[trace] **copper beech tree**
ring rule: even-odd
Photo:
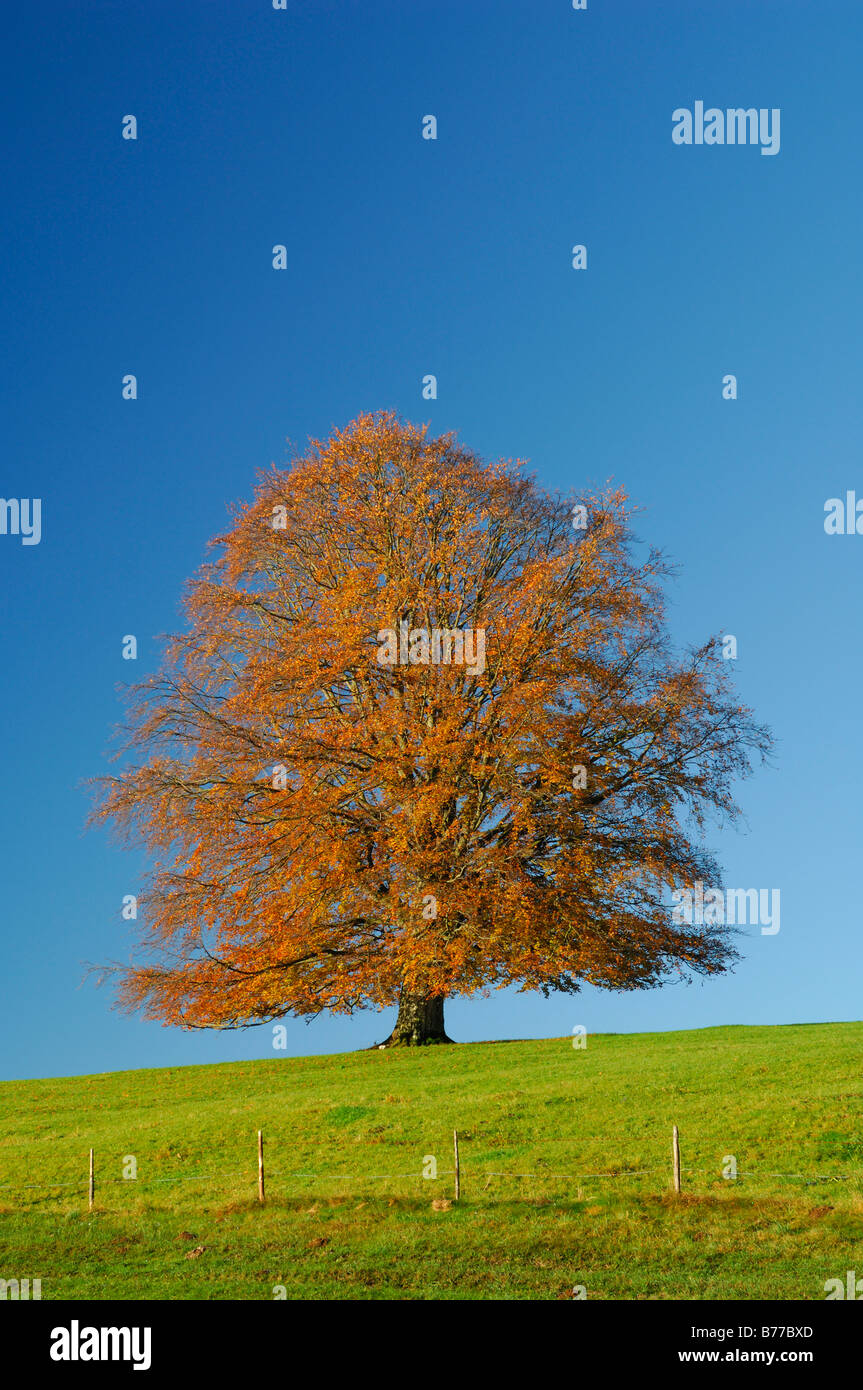
[[[724,927],[674,923],[670,890],[718,876],[702,835],[708,817],[736,818],[731,784],[769,750],[769,734],[733,699],[717,638],[677,658],[665,632],[660,580],[670,571],[657,552],[635,563],[622,492],[566,501],[546,494],[518,463],[485,463],[449,435],[437,438],[387,412],[362,416],[282,469],[263,473],[253,503],[240,509],[187,594],[187,631],[169,640],[161,672],[132,690],[125,771],[103,780],[97,817],[113,822],[155,857],[145,895],[141,957],[120,969],[120,1005],[185,1027],[242,1027],[283,1017],[399,1005],[390,1045],[445,1041],[443,998],[495,987],[575,991],[581,982],[625,990],[656,985],[672,975],[721,972],[736,955]]]

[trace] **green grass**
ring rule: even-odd
[[[824,1281],[863,1267],[863,1023],[776,1027],[731,1027],[665,1034],[590,1036],[586,1050],[575,1050],[569,1038],[199,1066],[0,1084],[0,1278],[41,1278],[43,1299],[272,1299],[279,1284],[289,1299],[561,1299],[583,1284],[590,1299],[824,1299]],[[680,1127],[684,1192],[678,1199],[669,1191],[671,1124]],[[459,1204],[436,1210],[432,1201],[453,1197],[452,1129],[461,1135],[462,1192]],[[267,1204],[257,1203],[256,1130],[266,1137]],[[92,1145],[97,1156],[96,1210],[87,1211],[87,1153]],[[740,1175],[736,1183],[722,1178],[723,1156],[735,1154]],[[437,1180],[421,1176],[426,1154],[437,1157]],[[121,1177],[128,1154],[137,1160],[137,1180]]]

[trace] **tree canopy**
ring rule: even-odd
[[[725,927],[673,923],[670,890],[720,876],[703,839],[706,823],[738,817],[733,787],[770,748],[769,733],[736,701],[716,637],[676,655],[666,628],[662,585],[671,568],[656,551],[636,562],[627,499],[619,489],[565,500],[545,492],[520,463],[483,461],[449,434],[437,438],[388,412],[362,416],[281,468],[262,473],[253,502],[239,509],[186,594],[187,628],[168,642],[161,671],[131,690],[125,770],[104,780],[97,815],[151,851],[139,957],[121,970],[121,1003],[167,1023],[233,1028],[295,1015],[402,1004],[393,1042],[443,1036],[443,998],[511,984],[523,989],[576,990],[583,981],[619,990],[654,986],[673,975],[721,972],[736,955]]]

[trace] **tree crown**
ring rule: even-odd
[[[670,568],[658,552],[634,562],[625,494],[612,489],[565,505],[512,462],[484,462],[449,435],[436,438],[386,412],[362,416],[282,469],[261,474],[254,502],[241,508],[186,594],[187,631],[169,640],[161,672],[132,690],[127,749],[144,756],[103,784],[97,813],[160,856],[148,880],[143,960],[122,969],[121,1001],[167,1023],[224,1027],[395,1002],[404,988],[428,996],[473,992],[485,986],[575,990],[583,980],[622,990],[659,984],[671,971],[712,973],[735,957],[726,932],[703,924],[683,929],[672,923],[668,890],[718,875],[700,837],[708,816],[737,817],[731,787],[770,746],[769,734],[734,699],[715,638],[677,658],[667,637],[661,584]]]

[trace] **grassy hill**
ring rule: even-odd
[[[280,1285],[289,1299],[568,1299],[578,1284],[594,1299],[824,1298],[824,1281],[863,1268],[863,1023],[778,1027],[730,1027],[664,1034],[590,1036],[586,1050],[575,1050],[570,1038],[175,1068],[0,1084],[0,1278],[42,1278],[42,1298],[271,1299]],[[670,1193],[671,1124],[680,1127],[684,1193]],[[257,1203],[257,1128],[266,1134],[267,1202]],[[453,1204],[453,1128],[461,1134],[461,1201]],[[87,1155],[96,1150],[96,1209],[87,1211]],[[738,1180],[721,1176],[727,1155],[737,1158]],[[427,1155],[436,1157],[437,1179],[421,1176]]]

